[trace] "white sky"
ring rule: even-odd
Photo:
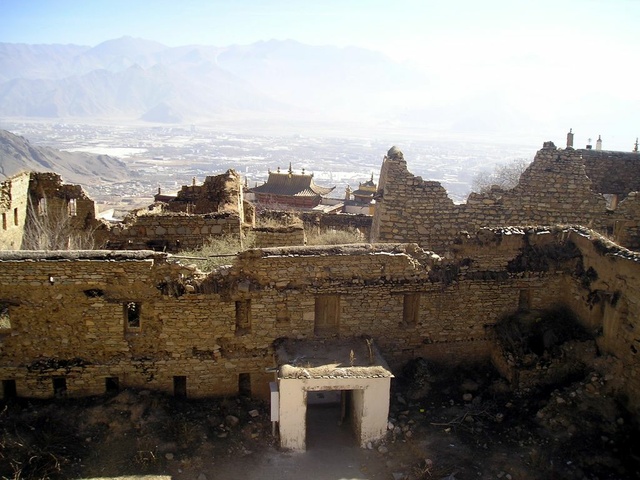
[[[606,147],[629,150],[640,131],[640,91],[638,79],[640,56],[640,0],[479,1],[475,0],[430,1],[426,0],[200,0],[0,0],[0,42],[97,44],[103,41],[127,35],[158,41],[169,46],[200,44],[223,46],[273,39],[291,39],[314,45],[358,46],[381,51],[397,61],[406,61],[425,69],[431,83],[419,92],[406,92],[417,104],[446,107],[452,101],[486,102],[489,109],[493,98],[555,132],[573,127],[579,144],[602,133]]]

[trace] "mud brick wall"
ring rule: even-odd
[[[7,250],[16,250],[22,248],[22,241],[24,234],[24,229],[29,198],[29,191],[30,175],[25,173],[3,181],[0,185],[0,213],[1,217],[0,234],[0,249]],[[18,221],[16,226],[16,211]]]
[[[300,216],[303,221],[307,231],[320,231],[328,229],[344,230],[349,229],[356,229],[360,231],[364,238],[369,238],[371,230],[372,216],[356,214],[327,214],[307,212],[302,212]]]
[[[259,248],[264,248],[290,246],[298,246],[306,244],[306,238],[304,226],[287,226],[289,227],[269,228],[255,228],[251,230],[255,238],[255,245]]]
[[[187,396],[198,397],[237,394],[242,374],[249,374],[253,394],[265,396],[272,376],[264,370],[273,366],[273,342],[279,338],[344,338],[363,335],[372,337],[393,369],[417,355],[452,363],[487,359],[494,351],[492,326],[501,318],[522,308],[541,309],[562,305],[569,307],[595,336],[602,355],[619,367],[619,390],[627,396],[632,408],[640,408],[639,334],[640,302],[640,257],[582,228],[493,229],[461,236],[451,242],[457,247],[445,260],[412,244],[394,244],[256,249],[240,253],[233,264],[206,275],[172,262],[166,254],[150,252],[0,252],[0,307],[8,311],[10,326],[0,330],[0,379],[15,381],[18,396],[53,396],[53,377],[64,377],[69,396],[104,393],[108,377],[117,377],[120,385],[173,392],[175,377],[186,377]],[[131,301],[139,305],[140,326],[130,326],[125,308]],[[324,308],[330,308],[334,316],[318,331]]]
[[[546,142],[544,148],[538,151],[533,162],[521,176],[519,184],[511,190],[494,189],[484,194],[470,193],[466,204],[455,205],[439,182],[426,181],[409,173],[403,154],[396,149],[385,158],[381,170],[376,209],[372,226],[371,241],[394,242],[415,242],[426,248],[442,253],[447,250],[456,234],[461,231],[475,231],[483,227],[497,227],[509,225],[530,225],[581,224],[603,231],[610,221],[607,215],[605,198],[601,195],[593,192],[591,180],[586,175],[584,162],[580,153],[572,149],[559,150],[550,142]]]
[[[99,222],[95,218],[95,203],[87,196],[79,185],[63,184],[60,176],[54,173],[46,173],[26,172],[0,183],[0,212],[2,216],[0,228],[0,250],[17,250],[23,248],[33,248],[30,241],[42,225],[45,231],[50,230],[48,222],[54,224],[67,223],[71,236],[75,232],[90,232],[99,227]],[[40,227],[34,224],[40,222]]]
[[[611,222],[613,226],[611,233],[611,237],[618,243],[632,250],[640,250],[640,195],[636,192],[632,192],[621,202],[618,205],[614,212],[611,212]],[[640,164],[640,156],[638,160]]]
[[[241,220],[238,215],[226,213],[195,215],[175,213],[177,214],[160,214],[138,215],[129,217],[126,222],[111,229],[104,243],[107,248],[135,250],[140,249],[151,249],[159,251],[176,252],[186,249],[194,249],[203,245],[209,237],[228,235],[239,236],[241,231]]]
[[[627,152],[586,149],[579,149],[578,152],[582,157],[585,165],[586,174],[593,181],[593,189],[598,192],[605,194],[615,194],[624,197],[631,192],[640,191],[640,155],[636,152]]]

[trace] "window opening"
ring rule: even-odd
[[[136,302],[128,302],[124,304],[126,324],[127,329],[139,329],[141,325],[140,317],[141,311],[141,304]]]
[[[7,217],[6,213],[2,213],[2,224],[3,230],[7,230]]]
[[[17,394],[16,381],[12,379],[8,379],[6,380],[2,380],[3,393],[3,397],[6,401],[6,399],[17,398]]]
[[[187,398],[187,376],[174,376],[173,379],[174,392],[174,396],[178,398]]]
[[[38,201],[38,208],[37,208],[39,217],[40,216],[45,216],[47,213],[47,200],[45,196]]]
[[[17,226],[19,224],[18,219],[18,208],[14,208],[14,225]]]
[[[68,206],[68,210],[69,216],[77,216],[77,203],[76,199],[69,199]]]
[[[7,330],[11,329],[11,325],[9,308],[9,304],[0,303],[0,330]]]
[[[108,393],[115,393],[119,391],[119,378],[117,377],[106,377],[105,380],[105,391]]]
[[[526,289],[523,289],[519,291],[518,309],[521,310],[529,310],[531,305],[531,291]]]
[[[240,396],[244,396],[251,397],[251,380],[250,373],[240,373],[238,376],[238,393]]]
[[[54,395],[57,397],[61,397],[66,396],[67,391],[67,387],[66,380],[64,377],[54,377],[53,380],[53,385]]]

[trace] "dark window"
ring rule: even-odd
[[[141,326],[140,316],[141,314],[141,304],[137,302],[128,302],[124,304],[126,327],[128,329],[139,329]]]
[[[7,330],[11,329],[11,323],[10,318],[9,305],[0,303],[0,331]]]
[[[3,230],[6,230],[7,228],[7,217],[6,213],[2,213],[2,226]]]
[[[67,387],[66,380],[64,377],[54,377],[53,380],[53,385],[54,395],[57,397],[61,397],[66,396],[67,391]]]
[[[238,391],[239,395],[244,396],[251,397],[251,378],[249,373],[240,373],[238,376]]]
[[[251,300],[241,300],[235,302],[236,316],[236,334],[241,335],[249,332],[251,328]]]
[[[173,378],[174,396],[178,398],[187,398],[187,376],[174,376]]]
[[[18,219],[18,208],[14,208],[14,225],[18,226],[17,225],[19,224]]]
[[[314,330],[315,334],[337,333],[339,328],[340,308],[340,295],[320,295],[315,298],[315,323]]]
[[[6,399],[16,398],[17,394],[16,381],[12,379],[7,380],[2,380],[3,394],[3,398]]]
[[[105,391],[108,393],[114,393],[119,391],[119,378],[117,377],[106,377],[105,380]]]
[[[405,324],[416,325],[419,319],[420,305],[420,301],[421,295],[418,293],[412,293],[410,294],[405,294],[403,301],[403,320]]]

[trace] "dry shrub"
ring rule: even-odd
[[[315,232],[307,233],[307,245],[338,245],[345,244],[362,243],[365,239],[363,234],[358,229],[352,228],[342,230],[328,229]]]

